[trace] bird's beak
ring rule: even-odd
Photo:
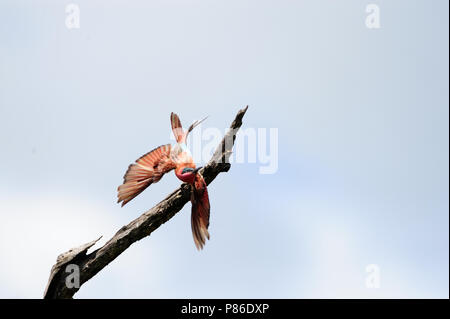
[[[195,169],[194,169],[193,173],[195,174],[203,167],[199,167]]]

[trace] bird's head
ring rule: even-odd
[[[185,167],[175,172],[177,177],[182,181],[190,184],[194,183],[195,177],[195,176],[197,173],[202,167],[195,168],[195,169],[191,167]]]

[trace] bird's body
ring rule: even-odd
[[[171,113],[171,126],[177,142],[173,145],[168,144],[160,146],[142,156],[134,163],[130,165],[124,176],[124,183],[118,187],[118,203],[122,202],[122,207],[134,198],[150,185],[159,181],[163,175],[173,169],[175,170],[175,175],[182,181],[188,183],[192,186],[191,201],[192,205],[191,220],[192,231],[195,244],[198,249],[202,249],[209,236],[208,230],[209,222],[210,207],[208,193],[206,183],[196,167],[191,154],[186,145],[186,139],[189,132],[201,122],[194,122],[185,133],[183,130],[177,114]]]

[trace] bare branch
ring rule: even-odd
[[[116,258],[132,244],[149,235],[160,226],[171,218],[182,209],[185,204],[190,200],[190,185],[183,183],[180,187],[155,206],[127,225],[122,227],[113,237],[100,248],[86,255],[88,249],[94,245],[100,238],[64,253],[59,256],[56,263],[52,268],[49,280],[43,297],[47,299],[67,298],[71,298],[80,288],[68,288],[66,284],[66,274],[65,269],[68,264],[74,264],[78,265],[80,272],[80,286],[90,279]],[[200,171],[204,178],[207,184],[211,183],[219,173],[229,171],[230,165],[228,160],[232,150],[237,132],[242,124],[242,119],[248,107],[248,106],[238,112],[228,131],[217,148],[213,156],[206,166]]]

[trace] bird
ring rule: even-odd
[[[117,192],[118,201],[122,207],[141,193],[150,185],[159,181],[163,175],[173,170],[177,178],[182,181],[191,185],[191,193],[190,200],[192,204],[191,215],[191,228],[195,245],[198,250],[203,249],[207,238],[209,241],[210,237],[208,230],[209,225],[210,209],[209,197],[206,183],[202,175],[199,171],[202,167],[196,167],[191,153],[187,147],[186,143],[186,139],[189,133],[199,124],[205,120],[197,121],[190,125],[187,131],[183,130],[180,119],[177,114],[171,112],[170,119],[172,130],[177,143],[162,145],[148,152],[137,159],[134,163],[130,164],[123,178],[123,183],[118,187]]]

